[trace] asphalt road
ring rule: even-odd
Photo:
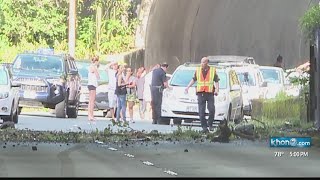
[[[1,147],[0,156],[0,177],[320,177],[319,167],[320,165],[320,156],[319,149],[272,149],[267,147],[267,143],[257,143],[241,141],[226,144],[214,143],[198,143],[190,142],[186,143],[172,142],[161,142],[156,145],[152,142],[127,146],[112,144],[73,144],[69,145],[63,144],[34,144],[0,143]],[[308,152],[308,157],[290,157],[289,150],[296,151],[304,151]],[[286,153],[281,157],[275,157],[274,152],[279,150]],[[32,150],[32,146],[37,147],[37,150]],[[169,170],[172,174],[164,172]]]
[[[268,142],[254,142],[242,140],[237,140],[226,144],[203,142],[145,142],[113,144],[50,144],[20,143],[0,142],[0,177],[171,177],[175,176],[180,177],[320,177],[320,153],[319,149],[313,148],[302,148],[298,149],[286,148],[277,149],[269,147]],[[19,116],[19,123],[15,128],[22,129],[68,131],[76,130],[78,126],[83,130],[102,130],[110,124],[110,120],[99,116],[96,124],[88,124],[87,117],[85,112],[81,112],[77,119],[58,119],[49,113],[41,113],[24,113]],[[139,120],[134,124],[129,125],[136,130],[147,130],[145,131],[157,130],[161,132],[171,132],[177,128],[176,126],[152,125],[150,120]],[[304,152],[302,157],[290,157],[290,151],[295,152]],[[275,152],[283,152],[282,157],[275,157]],[[125,156],[127,153],[134,157]],[[191,127],[195,129],[201,129],[198,127]]]
[[[63,119],[59,118],[55,118],[55,115],[47,112],[34,112],[22,113],[19,116],[19,123],[14,126],[18,129],[29,129],[43,131],[48,131],[46,130],[55,131],[62,131],[66,132],[71,131],[77,131],[79,126],[83,132],[83,130],[88,131],[103,130],[110,124],[112,124],[109,118],[102,117],[102,112],[95,112],[96,117],[97,119],[96,123],[89,123],[87,116],[87,112],[80,110],[78,118],[74,119],[69,119],[67,118]],[[151,120],[142,120],[135,116],[134,115],[135,123],[130,123],[129,126],[135,130],[140,130],[140,131],[144,130],[149,133],[152,130],[157,130],[163,133],[172,132],[177,129],[177,126],[163,125],[153,125]],[[201,130],[200,126],[193,126],[192,128],[197,130]],[[112,129],[116,130],[118,129],[115,125]]]

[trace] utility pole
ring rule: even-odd
[[[75,53],[76,37],[76,0],[69,0],[69,26],[68,31],[69,31],[68,35],[68,39],[69,53],[72,57],[75,57]]]

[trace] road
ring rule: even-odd
[[[100,130],[104,130],[111,123],[110,118],[106,118],[101,116],[102,112],[95,112],[96,117],[97,119],[96,123],[90,123],[87,119],[87,112],[80,110],[78,118],[74,119],[69,119],[67,118],[63,119],[59,118],[55,118],[54,114],[46,112],[34,112],[22,113],[19,116],[19,123],[14,126],[18,129],[26,129],[26,128],[34,130],[45,131],[49,130],[52,131],[62,131],[66,132],[70,131],[75,130],[79,127],[83,130],[88,131],[96,130],[96,129]],[[161,125],[153,125],[151,120],[142,120],[134,116],[135,120],[135,123],[130,123],[129,126],[135,130],[140,130],[140,131],[144,130],[149,133],[152,130],[158,130],[158,132],[167,133],[172,132],[177,129],[177,126]],[[201,130],[200,126],[194,126],[193,129],[197,130]],[[118,129],[117,127],[113,127],[114,131]]]
[[[98,144],[34,144],[0,143],[1,147],[0,156],[0,177],[168,177],[172,176],[183,177],[320,177],[320,173],[318,169],[320,165],[320,154],[318,150],[312,149],[307,149],[308,157],[289,157],[289,151],[293,149],[279,149],[286,153],[281,157],[275,157],[274,153],[277,149],[268,148],[266,143],[255,143],[243,141],[226,144],[214,143],[204,143],[200,144],[194,143],[169,143],[161,142],[156,145],[149,142],[149,144],[139,144],[127,146],[121,146],[113,144],[102,145]],[[170,171],[177,174],[168,174],[163,171]],[[306,149],[294,149],[299,151],[306,151]],[[37,147],[37,150],[32,150],[32,146]],[[128,153],[132,157],[126,156]],[[109,149],[112,146],[113,150]]]
[[[25,143],[0,142],[0,177],[171,177],[175,176],[180,177],[319,177],[320,173],[318,169],[320,166],[320,153],[319,149],[313,148],[304,148],[296,149],[284,148],[280,149],[270,148],[268,142],[254,142],[243,140],[237,140],[229,143],[191,142],[148,142],[128,143],[80,144],[64,144],[44,143],[36,144],[35,142]],[[77,119],[58,119],[49,113],[24,113],[19,116],[19,124],[15,125],[19,129],[49,130],[68,131],[75,129],[75,125],[89,131],[97,128],[103,130],[111,122],[107,119],[99,116],[96,124],[88,124],[85,112],[81,112]],[[143,121],[139,120],[134,124],[129,125],[136,130],[147,130],[145,131],[157,130],[161,132],[171,132],[177,128],[176,126],[152,125],[150,120]],[[307,152],[309,156],[301,157],[290,157],[290,151]],[[275,157],[275,152],[284,152],[281,157]],[[125,156],[127,153],[134,157]],[[195,129],[199,129],[199,127],[191,127]],[[147,165],[148,162],[153,165]],[[169,170],[171,173],[165,173]]]

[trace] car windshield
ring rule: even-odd
[[[170,82],[170,85],[175,86],[179,86],[186,87],[189,83],[192,78],[193,78],[195,71],[196,70],[177,70],[173,75]],[[217,72],[218,76],[220,79],[219,84],[219,88],[222,89],[226,89],[227,87],[227,77],[226,73],[222,72]],[[193,86],[196,86],[196,84],[195,82]]]
[[[83,80],[87,80],[88,78],[88,69],[90,65],[90,63],[77,63],[77,67],[80,75]],[[106,71],[105,70],[104,71],[105,67],[106,66],[100,65],[99,70],[100,79],[98,81],[101,83],[107,83],[108,81],[108,75]]]
[[[280,84],[280,72],[278,70],[274,69],[260,69],[262,73],[263,77],[266,82],[276,84]]]
[[[237,74],[242,85],[253,86],[257,85],[256,84],[255,79],[252,73],[248,72],[237,72]]]
[[[5,70],[0,70],[0,85],[7,85],[8,83],[8,79],[7,74]]]
[[[23,70],[42,71],[46,71],[56,73],[62,73],[63,71],[63,60],[61,57],[53,56],[28,54],[29,55],[19,55],[14,62],[13,66],[13,70],[15,71],[19,70]]]

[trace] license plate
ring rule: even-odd
[[[25,91],[24,94],[24,98],[31,99],[35,99],[36,97],[36,93],[32,91]]]
[[[188,106],[186,109],[187,112],[198,112],[198,107],[194,106]]]

